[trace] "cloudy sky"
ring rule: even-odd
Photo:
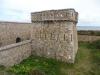
[[[100,26],[100,0],[0,0],[0,21],[12,21],[16,22],[14,21],[21,22],[28,22],[32,21],[30,19],[30,12],[42,11],[43,10],[57,9],[61,9],[74,8],[78,13],[79,11],[79,21],[78,25],[81,26],[85,25],[86,26]]]

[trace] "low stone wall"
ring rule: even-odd
[[[92,35],[94,36],[90,35],[78,35],[78,41],[83,42],[91,42],[95,41],[100,40],[100,36],[98,36]]]
[[[7,67],[12,66],[19,63],[24,59],[25,59],[31,55],[31,40],[28,40],[18,43],[13,44],[5,46],[0,48],[0,65],[3,65]]]

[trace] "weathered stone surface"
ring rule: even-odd
[[[31,16],[32,22],[41,21],[49,21],[53,20],[60,21],[62,20],[63,22],[63,20],[68,21],[70,21],[77,22],[78,18],[77,20],[78,13],[73,9],[65,9],[61,10],[51,10],[39,12],[31,13]]]
[[[0,22],[0,42],[1,46],[3,46],[11,44],[16,43],[16,38],[19,37],[20,37],[22,41],[27,40],[29,40],[31,35],[30,32],[31,32],[31,28],[32,24],[30,23],[23,23],[9,22]]]
[[[78,13],[73,9],[65,9],[63,10],[51,10],[47,11],[37,12],[31,14],[32,16],[32,23],[25,23],[7,22],[0,22],[0,57],[0,64],[3,65],[7,66],[11,66],[15,64],[19,63],[25,58],[26,58],[31,55],[31,51],[33,56],[34,55],[35,55],[43,57],[52,58],[66,62],[73,63],[74,63],[75,57],[76,54],[78,49],[77,32],[76,26],[78,19]],[[19,38],[24,42],[26,40],[32,40],[32,42],[24,43],[26,44],[20,43],[16,44],[16,39]],[[5,46],[8,45],[10,46]]]
[[[8,45],[4,47],[1,47],[0,50],[0,65],[1,65],[8,66],[6,67],[12,66],[19,63],[24,59],[25,59],[31,55],[31,43],[30,45],[31,41],[30,40],[26,40],[26,41],[14,44]]]
[[[65,10],[54,10],[44,11],[36,13],[32,13],[31,16],[32,14],[33,29],[31,33],[31,38],[33,41],[32,40],[33,54],[34,54],[38,56],[42,56],[50,58],[55,58],[53,59],[61,60],[67,62],[74,63],[75,55],[77,52],[78,47],[77,36],[77,32],[76,28],[77,18],[78,13],[76,12],[74,12],[76,11],[72,9],[69,9]],[[40,14],[42,15],[38,15],[38,13]]]

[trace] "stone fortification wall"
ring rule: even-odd
[[[100,36],[98,36],[92,35],[94,36],[90,35],[78,35],[78,41],[81,42],[91,42],[95,41],[100,40]]]
[[[33,13],[31,13],[31,18],[32,22],[41,21],[49,21],[47,20],[51,21],[49,20],[53,21],[56,20],[57,21],[61,21],[61,20],[65,21],[63,20],[68,21],[69,21],[73,22],[71,21],[76,22],[78,21],[78,16],[77,18],[78,14],[74,9],[63,9],[61,10],[51,10],[39,12]]]
[[[100,40],[100,31],[89,30],[85,31],[87,30],[81,30],[79,31],[78,32],[78,41],[81,42],[91,42],[95,41]]]
[[[31,33],[30,35],[31,27],[32,25],[29,23],[22,23],[8,22],[0,22],[0,47],[14,43],[16,43],[16,39],[19,37],[21,40],[22,41],[30,39],[30,37]]]
[[[3,65],[7,67],[12,66],[19,63],[24,59],[25,59],[31,55],[31,43],[30,45],[31,41],[32,40],[28,40],[18,43],[5,46],[0,48],[0,65]]]
[[[31,37],[32,40],[33,54],[40,56],[48,57],[49,58],[53,58],[59,60],[61,60],[67,62],[73,63],[75,58],[75,54],[76,54],[78,48],[77,39],[77,32],[76,30],[77,16],[79,14],[72,9],[67,9],[69,10],[55,10],[45,11],[33,13],[31,14],[32,16],[32,24],[34,25],[32,30],[33,30],[31,34],[32,34]]]
[[[76,27],[78,14],[74,9],[66,9],[62,10],[53,10],[38,12],[30,14],[32,15],[32,23],[22,23],[4,22],[0,22],[0,57],[0,64],[3,65],[7,66],[11,66],[18,63],[24,59],[31,55],[31,49],[32,51],[32,55],[35,55],[43,57],[52,58],[62,61],[68,62],[70,63],[74,63],[76,53],[77,53],[78,46],[77,35]],[[16,41],[17,37],[19,40],[24,42],[16,43]],[[28,39],[32,40],[31,44],[30,41],[23,41]],[[16,44],[11,44],[14,43]],[[9,45],[10,44],[12,45]],[[6,45],[8,46],[5,46]]]
[[[31,35],[32,40],[33,54],[44,57],[53,58],[67,62],[73,62],[74,53],[72,52],[74,52],[73,45],[74,47],[73,42],[72,39],[73,41],[73,35],[72,37],[73,31],[73,26],[72,22],[49,22],[51,23],[45,22],[47,23],[40,23],[33,27],[32,36]]]

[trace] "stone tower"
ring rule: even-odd
[[[74,63],[75,59],[75,55],[76,55],[78,49],[77,32],[76,26],[78,19],[78,13],[73,9],[64,9],[60,10],[51,10],[39,12],[31,13],[32,21],[32,23],[26,23],[8,22],[0,22],[0,65],[8,66],[12,66],[19,63],[23,60],[32,55],[34,55],[44,57],[51,58],[66,62],[70,63]]]
[[[67,62],[72,63],[74,63],[75,56],[77,52],[78,48],[77,33],[76,25],[78,21],[78,13],[73,9],[63,9],[61,10],[51,10],[39,12],[31,13],[31,18],[33,26],[32,29],[31,33],[32,45],[32,49],[33,55],[37,55],[38,56],[51,58]]]

